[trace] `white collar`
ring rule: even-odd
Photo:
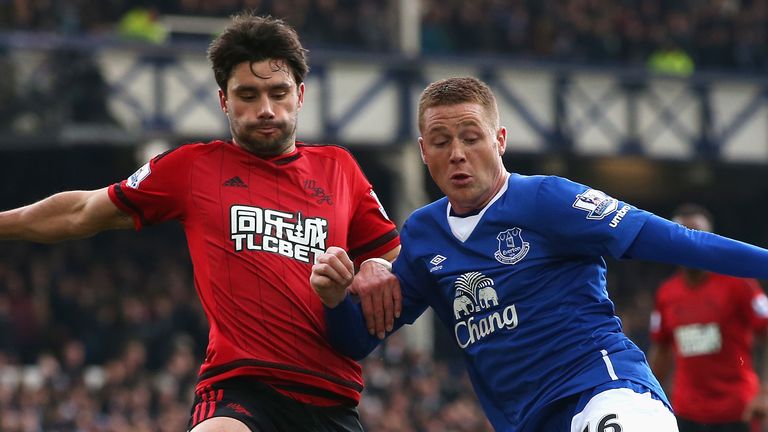
[[[446,214],[449,226],[454,236],[461,242],[465,242],[474,230],[477,225],[488,208],[506,192],[508,188],[508,180],[511,173],[507,172],[505,174],[505,179],[501,188],[494,196],[481,210],[478,214],[465,217],[457,217],[451,215],[451,205],[449,201],[446,207]]]

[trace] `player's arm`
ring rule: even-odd
[[[400,317],[402,307],[402,297],[399,283],[397,279],[392,273],[392,263],[398,256],[400,249],[400,245],[398,245],[378,258],[368,259],[363,262],[348,289],[349,294],[356,296],[359,300],[369,333],[383,339],[386,331],[392,331],[395,319]]]
[[[400,249],[399,245],[379,257],[363,261],[358,272],[354,272],[354,265],[344,249],[332,247],[319,256],[310,276],[310,283],[326,307],[333,308],[344,300],[348,294],[354,295],[360,302],[368,331],[372,335],[377,335],[380,339],[384,338],[385,332],[393,330],[394,320],[400,316],[402,299],[398,280],[391,272],[391,263],[397,256]]]
[[[347,289],[351,284],[354,278],[354,264],[344,249],[332,245],[325,253],[321,254],[317,257],[316,262],[313,266],[310,277],[310,284],[325,306],[333,309],[347,297]]]
[[[674,366],[674,354],[671,344],[657,343],[653,342],[650,346],[648,354],[648,361],[653,373],[665,389],[669,387],[666,384],[670,376]]]
[[[331,344],[341,353],[356,360],[362,359],[375,348],[379,340],[369,335],[360,304],[354,304],[348,294],[347,289],[355,278],[354,265],[344,249],[336,247],[331,247],[324,253],[319,256],[310,276],[310,284],[325,306],[326,324],[327,335]],[[372,262],[370,266],[360,265],[376,272],[376,267],[383,267]],[[386,270],[390,277],[394,277],[387,268]]]
[[[0,239],[5,240],[18,239],[46,243],[52,243],[70,239],[87,237],[108,229],[131,228],[133,224],[132,219],[113,204],[108,195],[108,187],[90,191],[69,191],[56,194],[33,204],[0,213]]]
[[[768,332],[764,331],[755,335],[755,359],[760,363],[756,365],[756,371],[759,375],[761,384],[758,393],[747,405],[742,417],[743,421],[750,422],[755,419],[765,418],[768,414]]]
[[[741,277],[768,279],[768,250],[735,240],[707,232],[692,230],[658,216],[652,215],[643,226],[624,256],[628,258],[635,258],[673,264]]]
[[[413,323],[425,310],[427,305],[417,299],[409,297],[404,295],[402,313],[400,317],[395,319],[393,327],[381,337],[371,335],[368,331],[361,304],[354,302],[352,296],[347,296],[333,308],[325,307],[326,333],[330,344],[339,352],[356,360],[360,360],[367,356],[372,350],[376,348],[383,338],[396,331],[403,325]]]
[[[326,330],[329,341],[333,347],[343,354],[355,359],[362,359],[376,347],[383,338],[405,324],[411,323],[424,312],[427,306],[420,300],[413,298],[409,300],[403,298],[399,316],[385,332],[374,336],[369,331],[369,326],[364,315],[362,304],[354,301],[352,296],[348,294],[348,288],[356,278],[354,274],[354,265],[342,248],[331,247],[326,253],[318,257],[318,263],[314,265],[310,279],[311,284],[325,306]],[[387,268],[379,269],[375,267],[386,267],[371,261],[371,271],[378,272],[383,270],[384,283],[390,283],[393,277],[399,293],[399,279]],[[385,256],[398,253],[399,246]],[[369,264],[363,264],[363,268]]]

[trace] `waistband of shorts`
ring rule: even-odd
[[[591,399],[598,394],[608,390],[623,388],[629,389],[638,394],[643,394],[650,393],[651,398],[662,402],[668,409],[672,410],[663,396],[659,395],[652,389],[642,384],[632,381],[624,379],[620,379],[607,382],[582,392],[575,406],[574,414],[580,413]]]

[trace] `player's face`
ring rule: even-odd
[[[502,127],[495,129],[494,123],[484,108],[477,103],[464,103],[453,105],[437,106],[426,109],[423,116],[423,128],[419,143],[423,160],[427,165],[433,179],[449,200],[454,210],[459,213],[464,213],[481,208],[489,202],[502,186],[505,179],[505,171],[501,158],[506,145],[506,129]]]
[[[291,152],[294,148],[298,112],[303,104],[304,84],[297,85],[289,66],[282,60],[266,60],[256,63],[244,62],[235,67],[228,82],[226,94],[219,90],[220,106],[229,118],[230,128],[235,142],[245,149],[257,155],[267,157]]]

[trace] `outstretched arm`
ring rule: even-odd
[[[640,231],[632,244],[625,254],[627,258],[643,259],[694,268],[741,277],[768,279],[768,250],[708,232],[692,230],[657,216],[651,216]]]
[[[43,243],[52,243],[70,239],[87,237],[108,229],[132,228],[133,224],[131,217],[121,211],[113,204],[108,195],[108,187],[90,191],[69,191],[56,194],[30,205],[0,213],[0,240],[9,240],[16,239],[33,241]]]

